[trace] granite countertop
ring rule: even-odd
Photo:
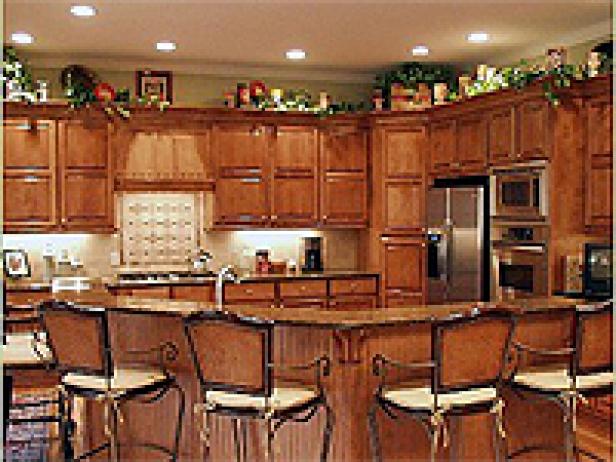
[[[242,319],[255,319],[281,325],[313,326],[323,328],[362,328],[430,321],[443,319],[456,315],[466,315],[476,308],[483,310],[504,309],[519,315],[532,313],[585,306],[590,302],[579,300],[573,300],[560,297],[521,300],[502,302],[457,303],[444,305],[417,305],[405,307],[342,311],[307,308],[272,308],[248,306],[224,306],[222,311]],[[113,312],[186,317],[203,312],[217,310],[216,304],[210,303],[156,299],[149,299],[111,295],[103,290],[78,293],[74,292],[58,293],[50,297],[57,301],[70,302],[82,307],[103,307]]]
[[[332,279],[354,277],[379,277],[377,272],[353,270],[332,270],[316,273],[295,273],[273,274],[241,274],[238,279],[240,283],[245,282],[275,282],[283,280]],[[150,279],[134,280],[120,280],[116,278],[109,278],[103,281],[104,285],[109,288],[122,288],[156,286],[185,285],[198,285],[212,283],[216,281],[216,276],[196,276],[194,277],[183,277],[175,279],[149,280]]]

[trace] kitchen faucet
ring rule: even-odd
[[[217,275],[216,286],[216,305],[218,309],[222,309],[223,305],[223,287],[225,282],[230,282],[239,283],[239,279],[232,266],[223,266],[219,271]]]

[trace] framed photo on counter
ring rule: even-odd
[[[157,96],[160,101],[164,101],[172,103],[172,73],[169,71],[136,70],[136,92],[138,98],[150,98],[153,96]]]
[[[17,278],[30,277],[31,273],[30,265],[28,259],[27,254],[24,250],[16,249],[3,249],[4,271],[6,277]]]

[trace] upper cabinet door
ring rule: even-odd
[[[103,169],[107,169],[109,163],[108,146],[109,130],[106,122],[86,125],[81,121],[64,121],[59,123],[59,148],[62,160],[61,167],[65,169],[90,169],[94,168]]]
[[[459,118],[456,123],[457,137],[457,145],[455,166],[474,172],[484,172],[487,162],[488,136],[486,118],[482,115],[471,115]]]
[[[229,124],[216,124],[213,130],[213,145],[216,170],[216,176],[257,175],[264,174],[268,157],[269,141],[271,136],[270,129],[261,125],[247,124]]]
[[[408,128],[388,128],[384,130],[383,137],[384,175],[387,178],[405,178],[423,180],[424,176],[426,156],[425,154],[426,140],[426,129],[422,126]]]
[[[304,173],[312,175],[316,175],[317,167],[317,154],[318,150],[317,139],[317,130],[315,127],[299,126],[279,126],[275,128],[274,134],[273,165],[274,175],[281,173]]]
[[[56,122],[49,120],[30,121],[23,119],[8,119],[4,121],[4,141],[3,209],[4,229],[8,231],[49,229],[57,226],[56,201]]]
[[[544,99],[522,102],[518,108],[519,143],[518,144],[519,148],[518,157],[523,160],[549,159],[550,155],[550,144],[549,140],[551,132],[549,124],[550,120],[549,103]]]
[[[106,120],[84,122],[80,120],[60,121],[58,142],[59,150],[59,158],[61,225],[64,230],[77,231],[87,231],[91,230],[108,231],[113,229],[113,186],[109,138],[110,128]]]
[[[321,167],[323,172],[349,172],[353,173],[366,172],[367,168],[368,136],[365,130],[358,129],[351,127],[342,127],[338,128],[326,129],[322,132],[321,139]]]
[[[230,227],[237,228],[268,225],[270,221],[269,205],[267,189],[265,181],[258,177],[245,177],[241,178],[219,178],[216,183],[215,204],[215,227]]]
[[[587,105],[587,149],[593,164],[600,162],[605,163],[606,160],[611,160],[612,156],[612,103],[610,97],[595,97],[588,100]]]
[[[489,164],[494,165],[506,164],[514,158],[514,142],[515,138],[514,134],[515,124],[515,109],[511,107],[507,107],[491,112],[488,116],[488,132],[489,146],[488,150],[489,156]]]
[[[456,124],[454,120],[435,121],[430,128],[430,170],[432,174],[444,173],[448,173],[455,159],[456,141]]]
[[[4,169],[36,169],[47,170],[55,167],[56,139],[56,123],[51,120],[30,121],[26,119],[6,119],[4,123]]]

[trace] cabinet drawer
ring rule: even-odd
[[[50,298],[52,292],[48,291],[15,291],[13,292],[9,290],[6,294],[6,302],[15,305],[34,305],[39,303]]]
[[[131,291],[131,297],[148,298],[161,298],[166,299],[170,298],[170,286],[163,286],[161,287],[133,288]]]
[[[214,294],[214,284],[207,284],[203,285],[171,286],[172,299],[179,300],[187,300],[205,302],[213,302],[215,297]]]
[[[311,298],[307,299],[301,298],[291,298],[293,299],[282,300],[280,304],[280,308],[302,308],[323,309],[327,308],[328,302],[326,298]]]
[[[280,282],[280,296],[283,300],[288,297],[307,297],[312,298],[327,297],[327,284],[326,280],[301,280],[297,281]]]
[[[245,283],[235,284],[231,283],[229,284],[225,284],[224,289],[224,298],[225,302],[262,300],[269,300],[273,301],[275,297],[274,287],[274,283]]]
[[[334,310],[343,311],[366,310],[371,310],[376,308],[377,306],[376,296],[344,296],[331,299],[329,303],[329,309]]]
[[[358,278],[356,279],[338,279],[330,281],[331,296],[345,295],[366,294],[377,294],[377,278]]]
[[[387,308],[406,307],[410,307],[423,304],[423,298],[421,294],[404,294],[388,293],[386,296],[385,304]]]

